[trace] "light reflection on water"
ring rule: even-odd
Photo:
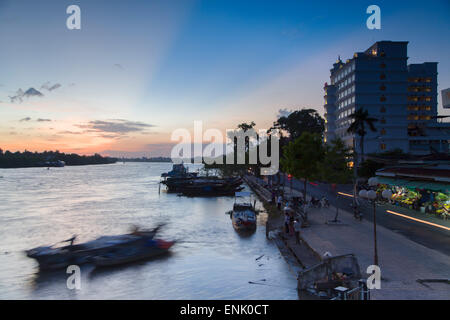
[[[224,213],[232,209],[233,197],[203,198],[188,198],[166,193],[163,189],[158,193],[159,174],[171,170],[171,163],[120,163],[109,165],[52,168],[0,169],[0,257],[0,299],[298,299],[295,279],[274,244],[266,240],[264,227],[266,216],[263,212],[258,218],[258,227],[255,233],[249,236],[241,236],[233,230],[229,216]],[[156,259],[110,269],[95,269],[91,266],[82,266],[82,290],[68,290],[66,286],[67,275],[64,270],[38,274],[35,261],[26,257],[23,250],[42,245],[52,244],[78,234],[80,243],[100,236],[125,233],[132,224],[150,227],[160,222],[169,223],[160,234],[160,238],[181,240],[172,249],[171,253]],[[259,282],[265,285],[249,284],[249,280]]]

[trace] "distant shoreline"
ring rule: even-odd
[[[33,152],[27,151],[21,152],[17,151],[17,152],[4,151],[0,149],[0,168],[4,169],[15,168],[42,167],[59,167],[80,165],[103,164],[107,164],[116,163],[118,159],[110,157],[104,157],[98,154],[90,155],[92,156],[80,155],[74,153],[70,154],[62,153],[58,151]]]

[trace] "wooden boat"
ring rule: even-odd
[[[255,207],[256,200],[253,204],[250,202],[240,202],[236,199],[244,197],[250,197],[252,193],[248,192],[235,192],[235,202],[233,205],[233,210],[229,212],[231,220],[232,220],[232,224],[235,230],[240,231],[252,231],[256,229],[257,215],[257,211]]]
[[[131,233],[127,234],[110,236],[103,236],[88,242],[80,244],[72,244],[75,240],[76,236],[59,243],[72,242],[68,245],[56,248],[55,245],[37,247],[26,251],[27,256],[36,260],[39,264],[40,270],[52,270],[66,267],[73,264],[80,265],[92,262],[92,258],[98,255],[104,254],[118,247],[130,247],[143,240],[151,240],[156,234],[159,229],[162,225],[153,229],[147,230],[135,230]]]
[[[244,189],[244,187],[240,187],[239,185],[220,182],[221,183],[213,182],[208,183],[192,184],[183,186],[179,190],[180,193],[186,196],[231,196],[235,194],[235,193]]]
[[[168,252],[175,242],[171,241],[166,241],[159,239],[148,239],[133,246],[127,246],[123,247],[121,246],[102,254],[97,255],[93,258],[93,262],[96,267],[105,267],[114,266],[151,258],[161,255]]]
[[[189,173],[186,167],[182,164],[175,164],[170,172],[161,174],[162,179],[160,183],[166,186],[168,192],[177,192],[189,196],[209,196],[232,195],[237,191],[241,190],[240,186],[243,182],[240,177],[235,177],[223,178],[216,176],[200,176],[196,173]]]

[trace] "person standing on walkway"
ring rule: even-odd
[[[292,236],[293,236],[295,232],[294,229],[294,217],[291,215],[289,215],[289,235]]]
[[[285,214],[284,225],[285,233],[288,234],[289,232],[289,228],[290,216],[288,211],[285,211],[284,214]]]
[[[297,244],[300,244],[300,234],[301,224],[297,218],[294,222],[294,229],[296,241]]]
[[[277,199],[277,207],[280,211],[281,209],[281,207],[283,198],[282,198],[281,194],[280,194]]]

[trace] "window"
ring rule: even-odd
[[[386,134],[386,130],[383,128],[380,132],[381,135],[385,135]]]
[[[386,75],[384,73],[380,75],[380,79],[382,80],[386,79]]]
[[[381,143],[380,145],[380,149],[382,150],[386,150],[386,144],[385,143]]]
[[[381,124],[385,124],[386,122],[385,118],[383,116],[380,121]]]
[[[387,112],[386,111],[386,109],[384,106],[380,108],[380,112],[383,113]]]
[[[381,102],[385,102],[387,100],[385,96],[381,96],[380,99]]]
[[[380,87],[381,92],[382,91],[385,91],[386,89],[386,87],[383,83]]]
[[[380,68],[384,68],[382,69],[386,68],[386,64],[384,62],[380,64]]]

